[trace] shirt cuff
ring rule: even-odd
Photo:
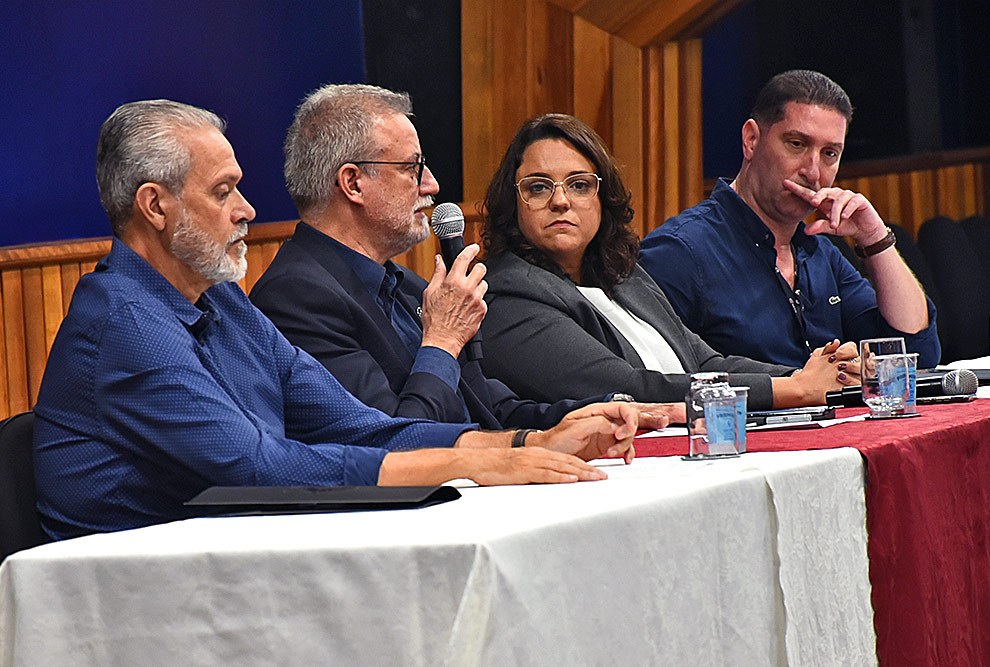
[[[460,367],[456,359],[446,351],[432,346],[424,346],[419,349],[410,373],[425,372],[435,375],[445,382],[453,391],[457,391],[460,377]]]
[[[350,446],[344,448],[344,458],[343,485],[350,486],[372,486],[377,485],[380,467],[385,456],[389,451],[372,447]]]

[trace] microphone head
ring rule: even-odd
[[[977,375],[972,370],[966,369],[956,369],[950,371],[943,376],[942,381],[942,386],[943,390],[946,395],[968,395],[977,393],[979,383]]]
[[[435,234],[438,238],[443,239],[458,236],[462,236],[465,228],[465,221],[463,213],[458,205],[454,203],[447,202],[437,205],[433,212],[431,220],[431,226]]]

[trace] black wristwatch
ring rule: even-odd
[[[539,429],[517,429],[513,435],[511,441],[511,445],[513,448],[518,447],[524,447],[526,438],[529,434],[538,430]]]

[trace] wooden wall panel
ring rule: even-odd
[[[558,112],[567,113],[574,105],[574,72],[578,56],[571,51],[576,38],[576,29],[571,13],[555,5],[539,0],[528,0],[527,5],[525,82],[521,82],[527,91],[525,114],[511,130],[504,144],[496,152],[499,159],[520,125],[531,116],[543,113]]]
[[[986,214],[985,201],[985,187],[983,181],[984,164],[970,163],[958,165],[916,169],[891,173],[858,176],[849,178],[840,177],[836,182],[837,186],[852,189],[865,195],[885,220],[899,224],[915,235],[925,221],[936,216],[944,216],[958,220],[977,214]]]
[[[6,381],[7,405],[0,407],[6,410],[3,417],[29,409],[31,405],[28,388],[27,349],[24,326],[24,302],[22,272],[19,268],[0,272],[0,289],[2,289],[4,334],[3,341],[6,352]]]
[[[494,15],[496,3],[479,0],[462,0],[462,116],[463,190],[465,203],[482,199],[489,178],[497,163],[495,155],[495,108],[494,84],[495,74],[495,22]]]
[[[529,6],[540,0],[500,0],[494,4],[493,72],[495,81],[489,90],[492,96],[493,132],[490,144],[485,147],[485,156],[478,161],[465,155],[465,168],[485,170],[476,179],[480,187],[476,192],[465,191],[465,201],[482,200],[490,178],[509,143],[521,124],[530,116],[529,106],[532,71],[534,60],[529,48],[530,42],[529,29],[522,20],[530,13]]]
[[[7,356],[9,347],[6,338],[7,327],[5,314],[7,310],[3,296],[3,275],[0,273],[0,324],[3,324],[3,331],[0,335],[0,418],[11,415],[9,396],[8,383],[13,376],[8,370]]]
[[[585,122],[601,136],[607,146],[611,146],[613,138],[613,112],[611,38],[609,34],[587,21],[579,17],[573,17],[573,45],[574,77],[573,84],[574,94],[573,107],[564,110]],[[534,115],[541,112],[534,109]]]
[[[638,231],[643,235],[660,224],[665,219],[662,214],[664,198],[664,176],[662,154],[664,127],[663,121],[664,113],[663,87],[661,79],[662,69],[662,51],[658,48],[652,47],[643,50],[643,82],[642,87],[644,138],[644,161],[643,168],[644,198],[642,207],[637,212]]]
[[[29,399],[32,405],[36,400],[39,387],[47,358],[47,352],[44,333],[45,329],[42,278],[41,266],[22,269],[23,308],[25,337],[25,347],[27,354],[28,390]]]
[[[661,184],[663,192],[662,206],[659,211],[661,218],[657,223],[679,212],[679,193],[681,182],[678,167],[680,161],[678,150],[680,143],[678,133],[680,122],[679,73],[680,50],[677,43],[672,42],[661,46],[659,82],[662,87],[663,119],[662,126],[662,180]]]
[[[464,92],[463,127],[465,203],[471,207],[482,198],[487,183],[519,125],[529,117],[553,111],[571,113],[588,123],[602,136],[622,165],[623,175],[633,195],[637,231],[643,233],[657,226],[662,220],[701,199],[701,42],[696,39],[644,47],[617,36],[612,29],[620,25],[628,28],[633,18],[653,11],[654,2],[643,0],[630,4],[560,0],[508,0],[496,4],[481,0],[462,0],[462,88]],[[677,10],[686,16],[691,2],[679,2]],[[519,15],[526,15],[525,26],[519,26]],[[705,12],[715,3],[704,2]]]
[[[678,211],[694,205],[703,199],[702,108],[702,39],[691,39],[678,42],[680,51],[678,85],[680,123],[677,130],[680,180]]]
[[[644,178],[644,158],[643,69],[643,54],[641,50],[620,39],[612,37],[610,41],[612,64],[611,104],[613,121],[610,145],[626,186],[632,194],[632,206],[636,212],[635,225],[642,219],[642,209],[645,203]],[[637,226],[637,232],[641,234],[641,229]]]
[[[643,168],[646,197],[642,211],[637,211],[638,231],[644,235],[661,224],[665,219],[700,201],[705,193],[702,172],[700,92],[701,88],[701,40],[686,40],[644,49],[643,96],[644,149],[645,163]]]

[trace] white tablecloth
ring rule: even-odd
[[[46,545],[10,556],[0,567],[0,661],[4,665],[314,665],[318,664],[485,665],[543,664],[564,665],[864,665],[876,662],[867,562],[862,458],[854,449],[754,454],[712,463],[687,462],[674,458],[637,459],[632,466],[608,465],[610,480],[583,484],[463,489],[459,501],[417,510],[334,514],[198,519]]]

